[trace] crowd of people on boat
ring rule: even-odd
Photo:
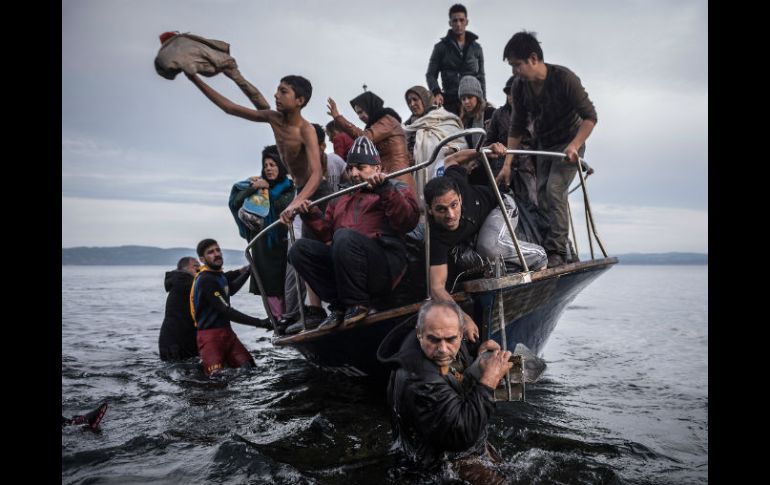
[[[159,343],[161,360],[172,360],[200,356],[206,375],[215,375],[226,367],[252,367],[253,359],[232,330],[231,321],[274,330],[276,337],[316,329],[334,331],[354,325],[372,312],[393,306],[400,285],[425,276],[419,261],[421,244],[430,244],[429,290],[433,304],[422,307],[415,334],[406,343],[389,393],[393,406],[406,416],[398,429],[401,436],[419,435],[425,443],[416,446],[426,457],[479,445],[479,429],[485,425],[493,398],[491,392],[509,367],[507,356],[492,342],[480,343],[477,323],[454,303],[451,293],[454,280],[476,263],[502,258],[508,271],[538,271],[578,260],[568,238],[569,219],[567,195],[598,115],[579,78],[565,67],[545,62],[538,38],[525,30],[513,35],[503,49],[503,57],[514,73],[501,88],[507,97],[505,105],[496,109],[488,100],[483,51],[477,35],[467,30],[468,14],[464,5],[456,4],[449,9],[449,31],[432,49],[423,85],[408,87],[403,96],[411,115],[406,121],[378,95],[366,89],[348,102],[364,127],[342,116],[334,99],[327,98],[328,124],[310,123],[301,113],[312,97],[312,82],[299,75],[281,77],[271,109],[264,96],[240,74],[226,44],[190,34],[165,32],[156,62],[158,73],[172,80],[180,71],[224,113],[271,126],[276,143],[262,150],[262,174],[234,182],[228,203],[241,238],[250,242],[268,226],[274,226],[254,243],[250,254],[262,285],[252,278],[249,291],[264,295],[270,320],[251,317],[231,308],[230,298],[250,276],[249,266],[224,273],[221,248],[213,238],[198,243],[197,258],[186,257],[166,276],[167,306]],[[478,382],[460,385],[443,370],[465,347],[464,338],[478,350],[495,352]],[[484,130],[494,182],[489,179],[477,147],[483,136],[477,133],[457,138],[443,146],[435,163],[426,169],[426,183],[421,190],[413,173],[387,176],[427,160],[441,140],[470,127]],[[234,81],[254,106],[238,105],[221,94],[201,79],[222,72]],[[432,402],[443,397],[458,403],[453,415],[434,418],[436,408]],[[564,153],[566,157],[512,156],[509,149],[529,149]],[[365,184],[363,188],[317,204],[311,203],[350,185]],[[503,209],[514,225],[524,263],[506,226]],[[493,183],[503,192],[504,207],[499,206]],[[413,294],[411,302],[419,301],[423,294]],[[327,136],[333,149],[327,154]]]

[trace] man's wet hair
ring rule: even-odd
[[[452,5],[449,10],[449,15],[448,13],[450,20],[453,13],[464,13],[467,18],[467,10],[465,6],[461,4],[457,3],[457,4]]]
[[[544,60],[543,52],[535,32],[521,31],[513,35],[504,48],[503,57],[503,61],[514,59],[524,60],[528,59],[531,53],[535,53],[539,62]]]
[[[199,257],[203,257],[205,252],[207,248],[213,245],[218,245],[217,241],[213,239],[207,238],[199,242],[196,248],[196,251]]]
[[[312,123],[313,126],[316,132],[318,139],[318,144],[320,145],[326,142],[326,135],[324,130],[322,126],[321,125],[316,123]]]
[[[462,309],[454,301],[430,300],[421,307],[419,311],[416,327],[417,333],[418,335],[422,335],[424,328],[427,315],[433,308],[439,307],[447,309],[450,309],[455,312],[458,318],[460,326],[460,331],[461,335],[464,333],[465,327],[464,317]]]
[[[301,76],[295,75],[288,75],[279,80],[282,82],[290,86],[294,91],[296,97],[304,97],[304,102],[301,107],[304,108],[308,103],[312,94],[312,86],[309,80]]]
[[[451,177],[443,176],[439,177],[435,177],[426,184],[423,192],[426,205],[430,207],[434,198],[444,195],[450,191],[454,191],[460,196],[460,191],[459,186],[455,180]]]
[[[189,265],[191,261],[195,261],[196,260],[194,257],[186,256],[180,259],[177,264],[177,270],[182,270]]]

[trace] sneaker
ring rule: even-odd
[[[304,327],[301,321],[296,321],[298,322],[293,323],[286,328],[284,332],[285,335],[293,335],[299,333],[304,330]]]
[[[313,306],[305,306],[305,317],[307,328],[314,328],[316,327],[327,318],[327,314],[325,310],[321,307]]]
[[[351,325],[363,319],[368,315],[369,309],[368,307],[360,305],[355,305],[357,306],[349,307],[344,315],[343,326],[346,327]]]
[[[318,329],[323,329],[325,330],[334,328],[340,325],[343,321],[345,314],[343,311],[331,310],[328,317],[324,320],[321,323],[318,327]]]
[[[551,268],[559,266],[566,264],[562,255],[558,253],[548,253],[548,259],[547,268]]]
[[[275,334],[280,336],[285,334],[288,327],[297,321],[297,319],[293,317],[284,317],[277,321],[275,330]]]

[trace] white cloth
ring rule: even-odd
[[[443,108],[443,106],[429,112],[409,125],[404,127],[405,131],[415,132],[414,158],[416,163],[422,163],[429,159],[434,149],[442,139],[463,129],[462,123],[459,117]],[[443,175],[445,153],[443,149],[434,163],[427,168],[427,175],[426,182],[437,176]],[[458,150],[468,147],[463,137],[451,141],[445,147],[452,147]]]

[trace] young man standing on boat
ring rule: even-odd
[[[466,30],[468,23],[467,9],[462,4],[455,4],[450,7],[449,14],[449,21],[450,29],[445,37],[435,44],[430,58],[426,76],[428,87],[434,96],[436,104],[457,115],[460,115],[460,101],[458,93],[461,78],[466,75],[470,75],[476,78],[480,82],[484,99],[486,94],[483,49],[476,41],[478,35]],[[439,87],[438,80],[440,72],[443,89]]]
[[[407,184],[399,180],[385,179],[379,154],[372,141],[363,135],[355,139],[347,158],[347,170],[353,184],[368,182],[367,187],[341,196],[330,201],[323,214],[317,207],[309,208],[309,200],[302,201],[299,210],[303,221],[312,228],[319,240],[300,239],[289,250],[289,260],[296,270],[320,296],[322,300],[330,302],[330,316],[318,327],[325,329],[351,325],[367,316],[371,297],[386,296],[403,277],[407,266],[405,235],[417,225],[419,213],[416,197]]]
[[[580,80],[573,72],[562,66],[545,63],[540,43],[532,33],[524,31],[514,34],[505,47],[503,57],[511,66],[516,77],[511,88],[514,107],[506,146],[511,149],[518,149],[530,123],[533,127],[533,149],[542,151],[565,152],[566,160],[552,157],[537,157],[538,206],[545,211],[549,227],[542,243],[548,254],[548,267],[554,267],[566,263],[569,222],[568,190],[578,168],[578,157],[584,157],[585,143],[597,122],[596,110]],[[507,155],[496,181],[505,185],[510,184],[512,155]]]
[[[492,351],[490,359],[479,359],[480,375],[477,380],[472,373],[462,373],[474,362],[471,349],[463,338],[465,322],[464,313],[454,301],[433,300],[422,306],[418,314],[416,333],[409,332],[393,356],[385,356],[381,361],[398,365],[390,374],[387,396],[392,415],[393,436],[402,450],[422,468],[432,468],[446,460],[455,466],[457,473],[467,479],[470,472],[474,472],[477,478],[500,478],[489,476],[492,471],[480,469],[473,459],[483,456],[499,460],[496,452],[487,441],[486,425],[494,409],[494,390],[512,365],[509,361],[512,352],[501,350],[496,342],[489,340],[479,345],[477,355],[487,351]],[[473,483],[504,483],[499,481],[469,480]]]
[[[265,321],[239,312],[230,306],[230,297],[240,289],[249,277],[249,266],[247,265],[237,270],[222,272],[223,260],[222,252],[217,242],[212,239],[204,239],[198,243],[196,250],[203,265],[194,280],[190,294],[190,309],[197,328],[197,339],[198,349],[206,376],[212,376],[227,367],[238,368],[255,366],[254,360],[233,331],[231,327],[231,321],[252,326],[266,328]]]
[[[457,251],[461,244],[473,246],[480,256],[494,260],[500,252],[507,264],[518,268],[522,266],[505,224],[492,188],[487,185],[471,185],[468,181],[469,168],[459,165],[472,161],[480,155],[475,149],[464,149],[445,158],[445,175],[430,180],[424,189],[424,197],[430,225],[430,292],[433,299],[452,302],[452,298],[446,288],[449,272],[450,252]],[[530,270],[544,269],[546,263],[546,253],[539,245],[519,240],[520,247]],[[468,339],[474,343],[478,336],[478,329],[472,318],[465,314],[465,325]],[[503,197],[510,206],[507,210],[515,229],[518,219],[515,203],[509,197]],[[492,150],[492,156],[498,157],[505,154],[506,147],[498,142],[486,147]],[[477,244],[471,244],[478,238]]]

